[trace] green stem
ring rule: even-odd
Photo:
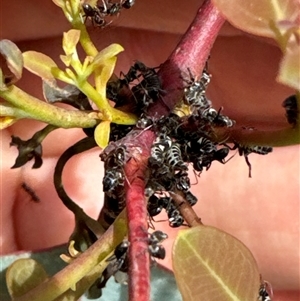
[[[91,39],[87,31],[85,24],[82,23],[80,18],[75,18],[73,22],[72,23],[73,28],[76,29],[80,30],[81,34],[80,35],[80,40],[79,40],[82,47],[86,54],[89,56],[95,57],[98,53],[98,51]]]
[[[0,116],[3,117],[8,116],[12,117],[16,117],[18,119],[24,118],[24,117],[26,114],[26,112],[13,106],[9,104],[3,103],[4,104],[0,104]]]
[[[32,96],[15,86],[10,86],[8,90],[0,92],[0,96],[2,97],[12,105],[19,109],[18,113],[21,118],[29,118],[37,120],[60,127],[65,128],[84,128],[93,127],[98,124],[100,120],[99,113],[95,112],[88,112],[80,111],[68,110],[51,105]]]
[[[88,98],[93,100],[93,102],[98,106],[96,107],[101,108],[101,112],[103,115],[103,120],[108,120],[118,124],[130,125],[134,125],[136,123],[137,119],[135,115],[128,113],[123,112],[112,107],[111,107],[106,98],[103,98],[101,94],[97,92],[95,88],[90,84],[86,81],[81,83],[78,87]]]
[[[99,239],[88,249],[72,262],[65,268],[49,279],[22,296],[14,299],[13,301],[50,301],[54,300],[61,295],[74,286],[89,273],[92,272],[96,265],[102,262],[123,239],[127,233],[126,218],[126,213],[124,210],[116,220],[114,224],[106,231],[100,239]]]
[[[286,128],[278,130],[268,131],[253,130],[253,131],[246,130],[236,129],[231,130],[230,135],[228,142],[231,140],[243,145],[257,145],[264,146],[279,147],[300,144],[300,128],[299,124],[294,128]]]
[[[82,47],[88,56],[92,56],[94,57],[98,54],[98,50],[97,49],[91,40],[89,35],[84,24],[80,23],[82,24],[78,24],[75,28],[75,25],[74,28],[79,29],[81,32],[80,39],[80,43]]]

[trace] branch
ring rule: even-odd
[[[198,11],[194,20],[181,40],[165,63],[160,68],[159,72],[164,90],[166,94],[163,99],[163,101],[166,106],[163,106],[159,103],[153,105],[149,111],[150,115],[155,116],[158,112],[160,116],[168,114],[167,106],[171,111],[181,98],[185,84],[183,80],[184,76],[186,76],[189,68],[192,73],[196,75],[202,74],[203,69],[209,56],[213,44],[225,20],[217,9],[213,5],[210,0],[206,0]]]
[[[184,36],[168,59],[160,68],[159,73],[162,82],[162,86],[166,94],[161,102],[157,102],[149,109],[148,114],[156,118],[169,113],[182,97],[184,86],[183,74],[185,74],[189,68],[193,74],[200,74],[207,60],[211,48],[224,21],[223,17],[220,14],[213,6],[211,2],[207,0],[199,10],[194,21]],[[129,183],[126,195],[126,205],[128,217],[128,225],[130,246],[129,251],[129,293],[130,301],[148,301],[150,293],[149,282],[150,275],[149,266],[147,210],[144,193],[145,183],[145,173],[150,150],[154,137],[154,133],[149,131],[143,131],[140,135],[138,141],[135,142],[142,150],[138,159],[132,159],[125,165],[125,172],[128,179]],[[137,139],[131,137],[131,143]],[[196,217],[194,221],[201,222]]]
[[[72,288],[82,280],[82,285],[85,285],[84,289],[80,288],[80,291],[85,291],[95,279],[90,279],[84,278],[86,275],[93,271],[98,264],[102,262],[123,239],[126,234],[126,217],[123,211],[114,223],[94,244],[66,267],[55,275],[23,295],[14,299],[14,301],[24,301],[28,300],[35,301],[51,301],[57,298],[71,288]]]
[[[154,133],[151,131],[144,131],[138,138],[137,144],[140,148],[141,152],[138,156],[133,157],[125,166],[125,173],[128,181],[126,197],[126,204],[128,223],[129,240],[130,244],[129,253],[129,301],[148,301],[150,296],[150,259],[148,249],[148,233],[147,210],[146,200],[144,195],[145,185],[145,174],[147,165],[147,161],[150,154],[150,149],[154,139]]]

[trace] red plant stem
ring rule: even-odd
[[[125,165],[125,173],[129,183],[126,194],[126,202],[130,248],[129,249],[129,301],[148,301],[150,296],[150,274],[148,244],[148,228],[146,202],[144,194],[145,184],[145,173],[151,146],[153,142],[155,134],[151,131],[143,131],[137,139],[131,136],[131,142],[140,147],[142,151],[138,159],[132,159]],[[193,74],[201,74],[215,39],[224,21],[224,19],[210,1],[206,0],[202,6],[198,11],[194,21],[189,28],[182,39],[168,59],[161,67],[159,73],[162,82],[162,86],[166,94],[163,98],[163,102],[158,102],[151,107],[147,113],[151,116],[158,117],[163,115],[167,115],[181,98],[185,83],[182,77],[187,73],[188,67]]]
[[[186,84],[182,78],[188,78],[188,68],[193,75],[200,75],[205,65],[216,37],[225,20],[217,9],[213,5],[210,0],[205,0],[203,4],[198,11],[194,20],[181,40],[165,63],[160,67],[159,74],[162,82],[162,86],[166,94],[163,98],[164,106],[160,103],[153,105],[149,111],[149,114],[153,116],[162,115],[168,115],[168,111],[167,106],[171,111],[182,97],[183,89]]]
[[[148,249],[148,233],[147,210],[146,201],[144,193],[145,187],[145,174],[148,158],[150,154],[150,149],[155,136],[154,132],[150,131],[144,131],[139,135],[138,140],[134,142],[142,151],[139,156],[135,156],[125,165],[125,172],[128,182],[126,196],[126,204],[128,221],[129,243],[130,241],[129,254],[129,301],[148,301],[150,297],[150,257]]]

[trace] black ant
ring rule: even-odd
[[[286,99],[285,100],[282,104],[286,111],[286,117],[289,124],[293,125],[293,127],[295,127],[298,121],[300,112],[299,111],[296,95],[292,95]]]
[[[124,208],[125,207],[124,188],[125,177],[123,168],[125,163],[126,157],[126,148],[123,144],[108,153],[103,152],[100,156],[104,162],[105,172],[102,183],[103,183],[103,190],[105,193],[104,204],[99,217],[99,221],[101,222],[103,227],[106,228],[113,223],[115,219]]]
[[[182,79],[188,84],[184,89],[184,102],[188,105],[192,107],[193,109],[196,108],[201,110],[209,108],[211,106],[211,102],[206,98],[205,94],[207,86],[208,85],[210,81],[210,77],[209,73],[205,70],[204,70],[200,79],[198,80],[193,76],[189,68],[188,69],[189,75],[189,79]]]
[[[108,24],[105,20],[103,15],[102,15],[100,11],[97,7],[93,7],[90,5],[86,3],[82,5],[82,8],[84,12],[85,21],[85,23],[87,19],[90,19],[92,22],[93,26],[97,26],[103,28],[107,26]]]
[[[252,167],[248,157],[250,155],[248,154],[254,153],[262,155],[265,155],[273,151],[273,149],[272,147],[264,146],[244,146],[237,143],[235,143],[233,147],[229,147],[228,145],[224,144],[227,147],[231,150],[234,150],[238,149],[238,152],[240,156],[244,156],[246,163],[249,169],[249,172],[248,175],[250,179],[252,177],[251,174]]]
[[[149,241],[149,246],[148,248],[151,256],[160,259],[164,259],[166,253],[164,248],[161,244],[161,242],[165,240],[168,236],[167,234],[159,230],[157,230],[150,234]]]
[[[171,200],[168,205],[165,209],[167,213],[170,227],[176,228],[174,227],[179,227],[184,223],[184,219],[180,212],[174,203],[172,199]]]
[[[261,284],[260,284],[258,300],[261,301],[272,301],[271,297],[273,296],[273,291],[270,283],[261,279]]]
[[[132,7],[134,5],[135,1],[136,0],[124,0],[119,3],[112,3],[108,1],[104,0],[102,0],[102,5],[100,5],[93,7],[85,2],[82,6],[82,8],[84,12],[85,21],[85,23],[87,18],[91,19],[93,25],[96,26],[103,28],[110,24],[112,21],[108,22],[104,19],[109,16],[114,16],[119,14],[122,8],[128,9]]]
[[[213,108],[209,108],[203,111],[201,116],[206,119],[213,125],[219,127],[232,127],[235,123],[235,121],[230,119],[229,117],[221,114],[220,111],[221,113],[222,108],[221,108],[217,111]]]
[[[205,167],[207,171],[210,167],[213,161],[217,161],[223,164],[227,163],[228,161],[229,160],[225,161],[225,159],[227,156],[229,152],[229,150],[227,147],[223,148],[222,148],[209,153],[205,153],[198,158],[196,158],[192,161],[194,170],[200,172],[202,172],[204,167]]]
[[[126,75],[122,73],[123,77],[120,81],[120,86],[127,85],[127,86],[134,81],[142,79],[137,85],[133,86],[131,90],[134,96],[137,100],[137,104],[139,109],[143,111],[152,103],[158,99],[162,91],[161,82],[157,73],[155,69],[158,68],[152,68],[148,67],[143,63],[139,61],[136,61],[133,66],[132,65]]]
[[[118,15],[120,12],[122,8],[128,9],[132,7],[134,5],[135,1],[136,0],[128,0],[122,1],[118,3],[112,3],[108,1],[102,0],[102,4],[104,5],[98,5],[98,8],[102,15],[107,16],[111,16]]]

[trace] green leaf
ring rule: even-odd
[[[58,69],[58,67],[54,61],[51,58],[44,54],[39,52],[33,51],[28,51],[23,53],[24,63],[24,67],[34,74],[38,75],[39,76],[43,79],[50,80],[54,80],[54,76],[52,74],[52,69]]]
[[[300,56],[300,46],[298,42],[296,41],[291,41],[288,45],[284,55],[280,64],[279,73],[277,79],[280,82],[296,90],[300,90],[300,61],[299,63]]]
[[[216,228],[209,226],[199,226],[180,231],[174,243],[173,250],[173,266],[177,283],[184,301],[206,300],[213,301],[253,301],[257,300],[258,293],[260,282],[260,276],[256,262],[252,254],[242,242],[230,235]]]
[[[65,52],[66,56],[70,56],[74,53],[76,52],[76,48],[78,41],[79,43],[80,35],[80,31],[75,29],[72,29],[67,32],[64,32],[63,35],[63,40],[62,45]]]
[[[0,54],[5,58],[7,66],[13,75],[7,76],[1,72],[1,75],[0,90],[5,90],[7,85],[10,84],[14,83],[21,78],[22,74],[23,64],[23,59],[22,54],[18,47],[12,42],[10,40],[4,39],[0,41]]]
[[[32,289],[37,286],[48,278],[48,276],[44,269],[39,263],[32,259],[28,258],[24,259],[19,259],[14,262],[8,269],[6,273],[6,280],[7,286],[10,296],[14,298],[19,297],[23,295]]]
[[[109,79],[113,73],[117,59],[117,54],[118,54],[125,49],[120,45],[118,44],[112,44],[99,52],[93,60],[91,64],[88,65],[85,72],[86,76],[90,75],[91,73],[97,69],[98,69],[98,73],[101,76],[97,76],[96,83],[97,90],[99,93],[103,93],[106,89],[106,84]],[[102,92],[100,92],[101,89]]]
[[[97,66],[106,64],[106,61],[111,58],[114,57],[121,52],[125,50],[124,49],[121,45],[117,44],[112,44],[110,45],[98,53],[95,58],[93,64]]]
[[[108,145],[110,132],[110,121],[102,121],[96,128],[94,134],[94,136],[95,140],[99,147],[100,147],[103,149]]]
[[[249,1],[241,0],[212,0],[213,4],[217,7],[229,22],[236,27],[246,32],[261,36],[274,37],[274,33],[270,26],[270,21],[292,20],[296,20],[299,12],[298,0],[253,0]]]
[[[10,126],[19,120],[18,119],[18,118],[11,116],[0,116],[0,130],[2,130]]]

